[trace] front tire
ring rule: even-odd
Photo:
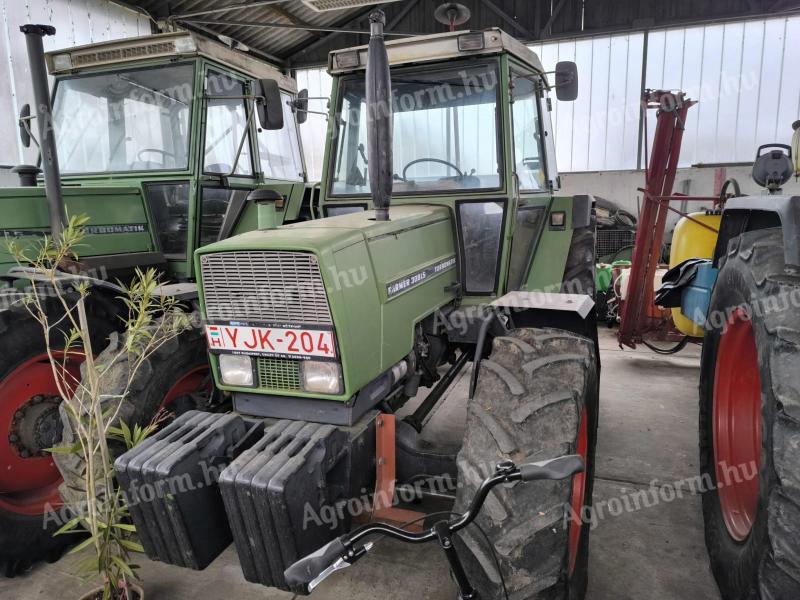
[[[518,464],[552,458],[566,454],[582,453],[586,464],[585,472],[565,481],[545,481],[494,488],[476,521],[492,543],[489,547],[478,529],[469,528],[461,533],[460,552],[471,580],[482,598],[502,597],[502,580],[512,598],[544,598],[583,599],[587,588],[589,519],[581,519],[591,507],[598,412],[598,377],[595,344],[586,338],[563,330],[523,328],[494,339],[491,357],[481,362],[475,397],[469,402],[467,427],[462,448],[458,456],[458,490],[454,511],[463,512],[483,478],[491,472],[497,462],[509,458]]]
[[[122,421],[132,429],[136,425],[144,427],[163,409],[178,413],[197,408],[205,408],[212,386],[207,356],[205,339],[200,328],[192,328],[167,341],[142,363],[131,382],[118,414],[117,422]],[[52,455],[64,480],[60,490],[61,497],[67,505],[79,505],[83,487],[84,461],[81,455],[59,453]],[[122,397],[130,377],[130,363],[127,356],[122,356],[106,373],[101,383],[101,394],[108,397]],[[117,335],[112,335],[110,345],[95,359],[98,365],[120,353],[123,342]],[[74,436],[67,411],[62,407],[62,445],[68,446],[74,443]],[[124,452],[124,448],[112,446],[112,450]]]
[[[785,272],[782,231],[778,228],[745,233],[731,241],[714,289],[703,348],[700,387],[700,457],[702,477],[708,488],[702,498],[706,543],[713,573],[724,600],[781,600],[800,597],[800,277]]]

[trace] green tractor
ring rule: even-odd
[[[577,97],[575,63],[559,63],[552,82],[534,52],[502,31],[454,32],[383,43],[383,12],[372,13],[370,46],[331,52],[328,65],[333,81],[325,164],[318,209],[324,218],[278,227],[274,200],[258,198],[259,229],[199,248],[194,258],[214,382],[232,400],[234,412],[222,415],[192,410],[116,462],[121,482],[132,502],[132,515],[149,557],[193,569],[205,568],[233,539],[247,581],[307,594],[328,574],[353,562],[371,546],[355,542],[372,531],[415,542],[440,538],[464,598],[512,597],[582,598],[586,591],[589,524],[583,517],[591,506],[598,413],[599,366],[594,308],[594,216],[591,196],[560,197],[551,124],[551,90],[563,101]],[[414,537],[388,525],[370,525],[349,537],[365,490],[373,519],[420,526],[425,517],[391,503],[396,482],[448,503],[447,512],[465,513],[460,525],[449,526],[440,519],[433,532]],[[432,414],[459,380],[470,385],[464,441],[454,446],[420,437]],[[543,477],[548,480],[526,485],[494,485]],[[518,469],[511,463],[541,463]],[[219,473],[211,487],[205,476]]]
[[[36,117],[26,105],[19,120],[23,143],[30,145],[32,136],[41,149],[44,187],[37,166],[18,166],[22,187],[0,189],[0,227],[4,236],[33,245],[45,235],[59,235],[66,215],[89,215],[88,236],[78,264],[64,266],[64,281],[67,286],[79,279],[93,285],[90,311],[97,349],[102,349],[110,332],[120,328],[117,280],[126,281],[136,268],[156,267],[170,283],[163,291],[192,303],[197,297],[192,256],[196,248],[257,227],[256,206],[246,200],[253,190],[276,201],[278,223],[304,219],[307,188],[296,124],[305,118],[303,92],[298,96],[295,82],[264,62],[192,33],[171,33],[91,45],[44,55],[42,37],[56,32],[52,27],[28,25],[21,28],[26,37],[36,98]],[[47,506],[58,506],[61,475],[44,449],[55,445],[60,431],[57,389],[51,373],[40,328],[19,302],[20,288],[30,284],[28,271],[18,268],[4,248],[0,250],[0,271],[5,287],[0,297],[0,508],[0,571],[12,575],[36,559],[59,556],[64,538],[52,539],[56,526],[44,520]],[[211,386],[203,336],[199,331],[182,337],[171,351],[171,361],[155,366],[154,383],[148,390],[158,402],[135,407],[134,418],[147,422],[159,405],[208,401]],[[48,87],[48,72],[56,79],[52,105]],[[76,356],[71,366],[77,373],[81,360]],[[35,118],[38,136],[31,134]]]

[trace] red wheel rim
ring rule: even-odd
[[[59,394],[48,356],[44,354],[31,359],[22,364],[0,382],[0,466],[0,509],[23,515],[42,515],[48,507],[56,509],[62,505],[57,489],[62,479],[51,456],[22,458],[10,439],[15,413],[37,395],[55,396]],[[84,359],[83,355],[74,352],[67,362],[67,370],[74,377],[80,378],[80,365]],[[63,353],[55,353],[57,360],[63,359]]]
[[[569,572],[571,576],[576,565],[581,537],[583,521],[582,517],[585,500],[587,473],[589,468],[588,459],[588,414],[585,406],[582,411],[576,453],[582,457],[585,467],[583,472],[576,474],[573,478],[571,506],[572,512],[572,518],[569,529]]]
[[[161,409],[167,408],[178,397],[194,393],[203,392],[207,392],[211,390],[211,382],[208,376],[209,372],[209,367],[205,365],[193,369],[185,374],[176,381],[167,393],[161,405]]]
[[[759,476],[761,453],[761,390],[758,355],[753,328],[745,313],[741,309],[732,314],[720,339],[716,361],[713,398],[713,440],[718,494],[723,518],[729,533],[734,540],[743,541],[749,535],[757,514],[759,495]]]

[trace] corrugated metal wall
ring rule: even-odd
[[[309,180],[316,181],[321,179],[327,128],[327,117],[317,114],[309,114],[306,122],[300,126],[301,136]],[[328,97],[330,94],[332,79],[324,69],[306,69],[297,72],[298,89],[308,88],[310,97]],[[315,99],[309,101],[309,110],[324,113],[328,113],[328,101]]]
[[[553,116],[559,170],[565,172],[635,168],[637,155],[638,139],[639,107],[644,34],[634,34],[538,44],[530,46],[539,56],[546,70],[553,70],[557,62],[564,60],[574,61],[577,65],[579,77],[579,97],[573,102],[553,102],[554,109]]]
[[[0,93],[0,131],[5,132],[7,141],[0,145],[0,165],[11,165],[36,161],[36,152],[30,149],[23,151],[17,135],[17,115],[22,104],[33,101],[24,38],[18,26],[28,23],[51,24],[57,28],[56,36],[44,38],[45,50],[50,50],[114,39],[151,34],[150,21],[142,14],[103,0],[0,0],[0,10],[2,14],[2,27],[0,43],[0,80],[8,83]]]
[[[650,33],[647,72],[648,87],[682,88],[699,103],[690,109],[682,154],[682,164],[753,161],[758,145],[775,142],[790,143],[792,122],[800,118],[800,76],[797,69],[800,52],[800,16],[657,32]],[[649,125],[651,133],[655,117],[651,114]]]
[[[775,142],[790,143],[792,122],[800,117],[800,76],[796,73],[800,49],[800,16],[660,30],[650,32],[540,43],[531,46],[540,56],[545,68],[551,70],[560,59],[577,62],[580,80],[580,97],[573,103],[553,103],[558,166],[564,172],[599,171],[637,168],[640,94],[646,37],[645,88],[682,89],[699,103],[690,110],[681,158],[681,166],[704,163],[753,161],[758,145]],[[323,118],[312,119],[301,128],[311,175],[319,178],[326,126]],[[312,96],[328,96],[331,80],[321,69],[298,71],[299,86],[308,87]],[[655,115],[650,111],[647,130],[651,137],[655,124]]]

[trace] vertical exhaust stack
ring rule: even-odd
[[[59,165],[52,122],[52,110],[43,45],[43,36],[55,35],[56,28],[46,25],[27,24],[20,27],[20,31],[25,34],[28,58],[33,86],[42,161],[42,168],[44,172],[45,188],[49,209],[51,232],[54,239],[60,239],[66,219],[63,200]]]
[[[381,10],[375,10],[370,15],[370,27],[371,33],[366,71],[367,139],[369,178],[373,203],[375,208],[377,221],[388,221],[393,183],[393,120],[391,80],[388,57],[384,42],[384,28],[386,21],[385,13]]]

